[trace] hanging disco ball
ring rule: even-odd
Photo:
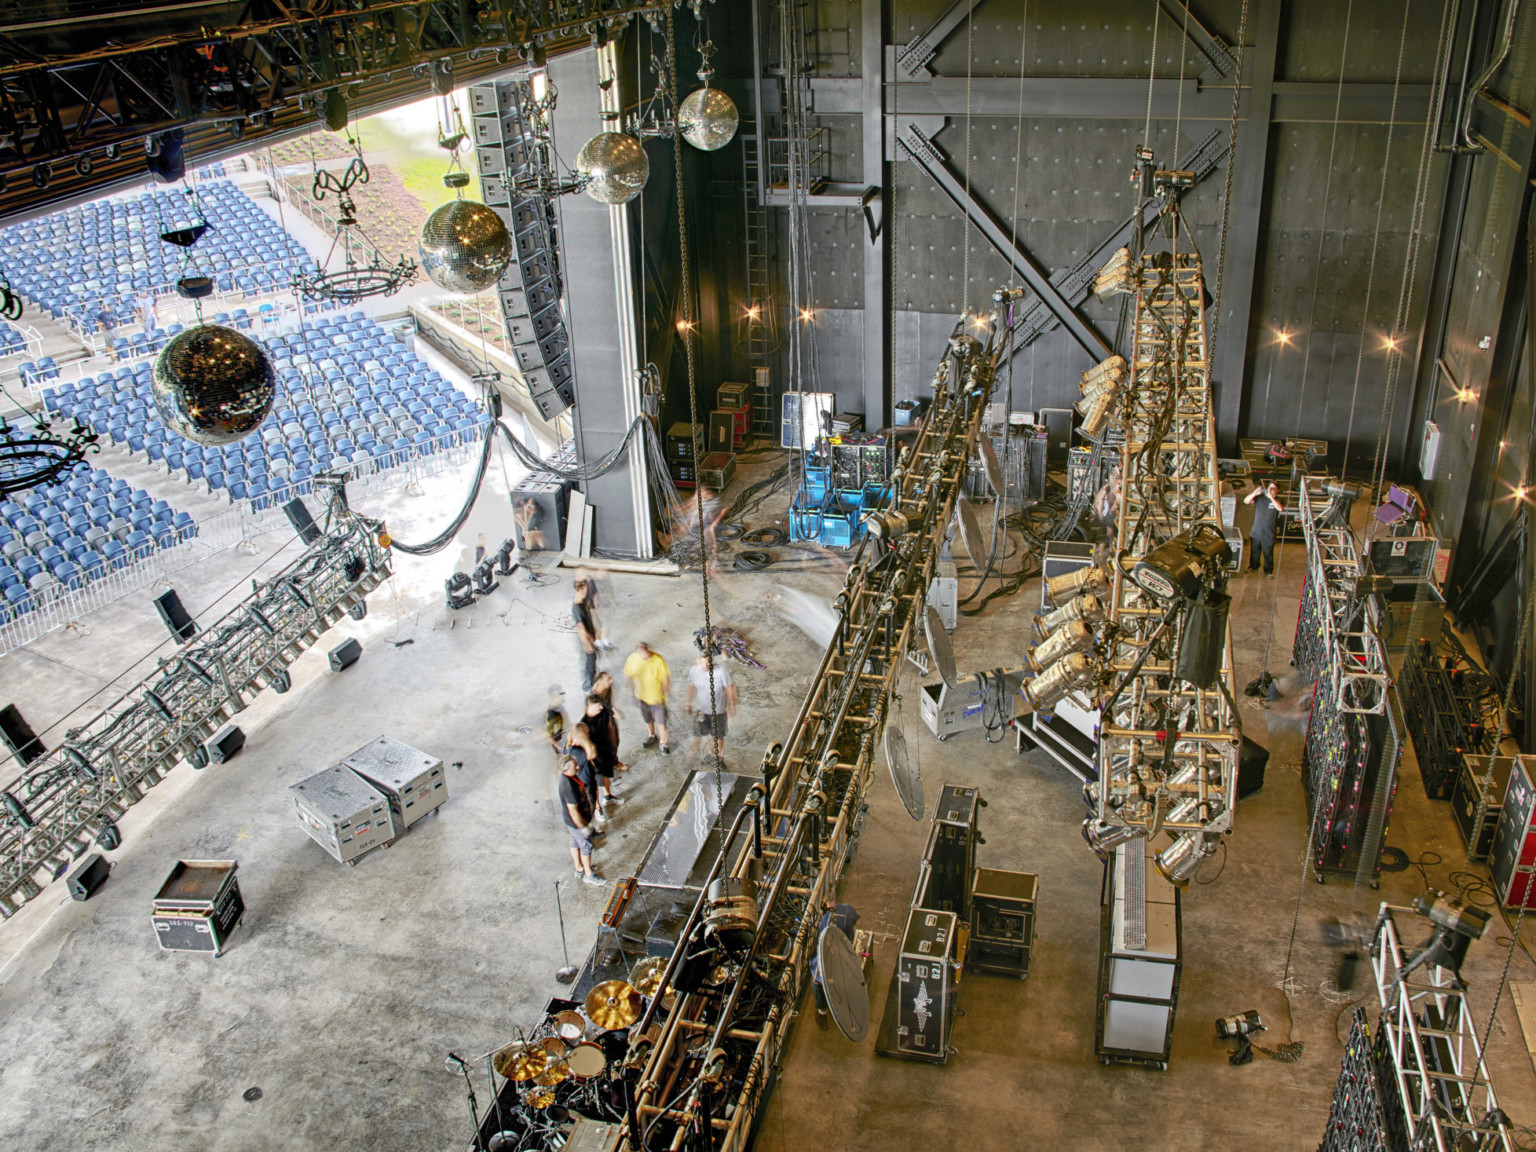
[[[648,180],[649,161],[642,145],[635,137],[620,133],[604,132],[593,137],[583,146],[574,165],[575,169],[589,180],[585,190],[589,196],[600,203],[615,205],[627,203],[639,195]]]
[[[272,407],[276,392],[275,371],[263,347],[240,331],[213,323],[186,329],[167,343],[155,362],[152,378],[153,399],[165,426],[183,437],[206,447],[237,442],[255,432]]]
[[[725,92],[707,86],[693,92],[683,100],[678,113],[678,126],[685,140],[697,149],[712,152],[724,147],[734,138],[739,124],[739,116],[735,104]]]
[[[434,211],[423,226],[419,241],[419,253],[422,268],[433,282],[452,293],[476,294],[496,284],[513,254],[512,240],[504,221],[494,210],[479,202],[455,200]]]

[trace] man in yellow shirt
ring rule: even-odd
[[[645,748],[655,747],[659,743],[663,754],[670,755],[671,751],[668,735],[666,698],[670,690],[670,670],[664,658],[652,651],[647,643],[641,641],[625,663],[623,672],[640,704],[641,713],[650,734],[643,744]]]

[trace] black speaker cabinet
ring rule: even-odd
[[[104,857],[98,853],[94,853],[84,859],[68,874],[66,882],[69,893],[74,900],[81,901],[86,900],[107,881],[110,873],[110,867]]]
[[[46,750],[39,739],[13,703],[0,710],[0,737],[24,767],[43,755]]]
[[[284,511],[302,543],[307,546],[321,538],[322,534],[301,498],[296,497],[282,506]]]
[[[358,661],[362,651],[360,643],[355,639],[349,638],[328,652],[328,660],[331,670],[340,672]]]
[[[197,627],[183,606],[176,591],[171,589],[156,598],[154,602],[162,620],[178,643],[184,643],[192,638],[197,632]]]
[[[1270,754],[1268,750],[1245,736],[1241,743],[1238,773],[1238,794],[1240,800],[1261,790],[1264,784],[1266,766]]]
[[[1047,466],[1050,471],[1065,471],[1068,465],[1073,423],[1073,411],[1069,408],[1041,408],[1039,412],[1039,421],[1047,427]]]
[[[569,497],[573,484],[551,473],[529,473],[513,490],[510,497],[513,510],[517,545],[524,552],[543,550],[561,550],[564,545]]]
[[[246,739],[242,729],[233,724],[229,724],[216,733],[205,745],[209,760],[214,763],[224,763],[237,754],[244,746]]]

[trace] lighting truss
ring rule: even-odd
[[[1399,1147],[1431,1152],[1458,1152],[1462,1149],[1513,1152],[1506,1119],[1499,1109],[1465,991],[1449,969],[1427,964],[1403,975],[1410,958],[1397,933],[1393,912],[1412,910],[1382,904],[1370,956],[1381,1008],[1377,1053],[1391,1062],[1386,1071],[1394,1083],[1382,1083],[1389,1132],[1396,1128],[1396,1110],[1406,1128],[1397,1132]]]
[[[0,216],[28,206],[98,195],[104,188],[143,180],[146,152],[182,140],[188,168],[315,129],[315,111],[330,90],[343,90],[354,117],[402,104],[435,90],[503,74],[512,66],[587,47],[639,14],[656,17],[664,3],[617,0],[501,0],[493,5],[467,5],[455,0],[372,0],[366,6],[332,5],[325,13],[280,9],[273,19],[251,19],[232,8],[227,24],[198,12],[142,41],[111,44],[94,26],[72,42],[79,48],[59,53],[60,38],[71,31],[45,19],[8,26],[14,50],[0,69]]]
[[[1100,708],[1098,818],[1144,830],[1211,835],[1227,832],[1232,826],[1240,736],[1233,694],[1230,628],[1226,636],[1217,689],[1198,688],[1173,676],[1173,660],[1185,620],[1127,576],[1134,564],[1163,542],[1201,524],[1221,530],[1201,261],[1195,253],[1161,254],[1136,263],[1123,250],[1100,275],[1100,292],[1135,290],[1134,348],[1116,419],[1124,435],[1121,457],[1122,498],[1106,625],[1104,667],[1096,702]]]
[[[81,726],[69,730],[62,745],[37,760],[0,795],[0,917],[6,918],[65,871],[97,838],[183,758],[195,761],[206,754],[201,745],[266,686],[287,691],[287,667],[346,612],[361,618],[365,595],[390,575],[390,558],[363,521],[342,511],[319,540],[277,575],[254,585],[250,596],[163,661],[159,668]]]
[[[678,997],[632,1091],[629,1131],[656,1129],[667,1133],[648,1146],[738,1152],[748,1147],[807,981],[820,913],[853,853],[862,826],[876,748],[934,568],[996,375],[1004,340],[994,311],[985,343],[967,333],[966,317],[956,327],[933,382],[933,403],[912,446],[900,457],[882,513],[895,513],[906,526],[879,557],[869,535],[862,540],[835,606],[840,622],[785,742],[774,744],[764,757],[763,780],[753,785],[679,938],[684,941],[707,914],[709,884],[719,877],[751,881],[758,894],[754,944],[740,970],[727,984]],[[658,996],[631,1035],[645,1035],[661,1000]],[[668,986],[686,948],[679,944],[661,983]]]
[[[1374,600],[1362,603],[1356,592],[1356,583],[1365,573],[1355,536],[1347,526],[1329,527],[1323,524],[1313,502],[1327,500],[1317,479],[1309,478],[1299,487],[1298,500],[1306,545],[1308,592],[1326,601],[1328,610],[1315,612],[1315,620],[1322,631],[1317,648],[1320,658],[1317,667],[1307,669],[1318,676],[1318,692],[1327,692],[1339,713],[1380,714],[1386,712],[1390,674],[1387,656],[1376,627],[1377,609]]]

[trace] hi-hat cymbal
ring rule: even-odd
[[[548,1086],[541,1086],[530,1090],[524,1098],[527,1104],[536,1109],[544,1109],[553,1104],[556,1098],[555,1088]]]
[[[494,1070],[504,1078],[520,1081],[531,1080],[542,1070],[546,1062],[545,1052],[521,1042],[515,1042],[505,1046],[493,1055],[492,1062]]]
[[[535,1083],[542,1086],[554,1086],[568,1078],[570,1074],[567,1062],[563,1059],[547,1060],[544,1067],[534,1078]]]
[[[654,996],[660,988],[663,975],[669,958],[657,956],[644,959],[637,963],[630,974],[630,982],[641,995],[648,997]]]
[[[588,995],[584,1005],[587,1016],[598,1027],[607,1030],[627,1028],[638,1020],[643,1010],[642,996],[633,986],[622,980],[610,980],[595,986]]]

